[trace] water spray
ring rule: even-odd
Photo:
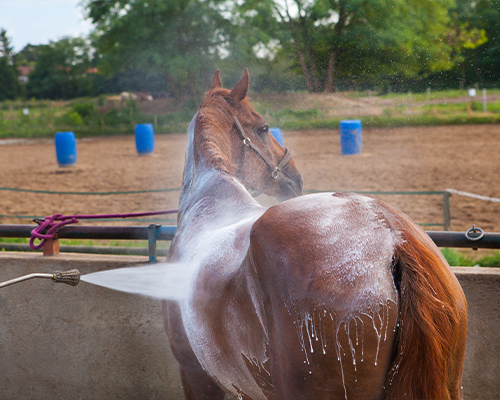
[[[0,283],[0,288],[1,288],[24,281],[35,278],[42,278],[51,279],[55,282],[65,283],[72,286],[76,286],[80,281],[80,272],[76,269],[66,271],[55,271],[52,273],[34,273],[26,275]]]

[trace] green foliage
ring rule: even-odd
[[[64,117],[66,118],[64,122],[65,122],[69,125],[71,125],[78,126],[83,124],[83,120],[79,113],[75,111],[73,111],[68,114]]]
[[[495,252],[481,258],[477,260],[477,264],[481,266],[482,267],[492,268],[496,268],[500,267],[500,252]]]
[[[451,0],[426,1],[378,0],[373,1],[355,0],[347,1],[319,0],[304,2],[298,0],[287,2],[267,1],[249,1],[242,4],[236,18],[246,28],[245,33],[257,29],[265,33],[249,35],[254,44],[262,44],[272,47],[279,42],[278,53],[282,52],[294,60],[295,71],[302,74],[308,91],[329,91],[335,89],[340,79],[354,81],[360,84],[367,80],[377,79],[385,75],[398,74],[409,77],[444,69],[449,65],[448,46],[442,39],[446,33],[447,9],[453,4]]]
[[[444,248],[440,250],[450,266],[475,266],[487,268],[500,268],[500,251],[493,251],[488,254],[475,257],[466,254],[455,249],[448,248]]]
[[[187,94],[198,105],[215,69],[223,70],[224,83],[228,87],[238,79],[244,67],[249,67],[252,73],[252,90],[259,92],[297,91],[306,89],[310,92],[368,88],[383,91],[413,91],[427,88],[465,87],[476,82],[495,84],[500,80],[500,6],[498,0],[290,0],[251,0],[242,2],[191,0],[118,0],[82,0],[88,17],[95,23],[95,30],[89,38],[66,38],[40,46],[27,46],[17,54],[12,53],[5,31],[0,36],[0,100],[22,95],[38,98],[63,99],[125,91],[138,91],[173,95],[179,103]],[[35,67],[27,86],[17,84],[15,65]],[[85,72],[98,66],[99,74]]]
[[[0,101],[16,98],[20,92],[19,82],[17,78],[17,75],[13,61],[12,47],[10,45],[10,40],[7,36],[6,30],[0,28]]]
[[[18,82],[17,75],[14,68],[10,65],[8,63],[6,59],[2,57],[0,60],[0,101],[16,98],[19,93],[19,86]]]
[[[88,87],[91,83],[86,75],[86,71],[91,65],[91,51],[90,44],[84,38],[64,38],[56,42],[51,42],[47,45],[36,46],[36,67],[29,77],[27,88],[27,97],[51,99],[68,99],[78,97],[88,93]]]
[[[91,118],[96,115],[96,110],[94,104],[94,103],[86,101],[82,102],[75,102],[72,106],[73,110],[79,114],[84,120],[87,120]]]
[[[114,2],[100,1],[86,1],[86,8],[89,16],[97,26],[94,44],[103,56],[99,67],[105,72],[110,73],[117,70],[136,68],[159,72],[166,75],[170,92],[177,98],[183,93],[188,93],[199,101],[201,97],[200,89],[208,74],[213,74],[215,63],[218,59],[219,48],[224,42],[225,21],[215,8],[217,3],[194,0],[165,1],[159,0],[139,0]]]
[[[465,255],[459,252],[454,249],[448,248],[442,248],[441,252],[447,261],[450,266],[471,266],[475,265],[474,261],[468,256]]]
[[[492,102],[487,104],[486,107],[486,111],[491,112],[500,112],[500,101],[495,101],[497,102]],[[482,103],[474,102],[473,104],[474,106],[474,103],[476,108],[472,108],[475,109],[482,110]],[[480,103],[480,107],[479,105]]]
[[[74,239],[60,239],[60,246],[91,246],[89,247],[98,246],[116,247],[135,248],[148,248],[148,242],[144,240],[142,241],[110,240]],[[1,244],[29,244],[29,238],[0,238],[0,251],[4,251],[1,246]],[[170,242],[161,240],[157,242],[157,248],[162,249],[168,249],[170,246]]]
[[[291,129],[302,129],[303,123],[306,122],[309,124],[314,124],[314,121],[323,120],[321,111],[317,108],[310,108],[302,110],[294,110],[290,108],[286,108],[282,110],[268,110],[269,120],[268,122],[271,122],[281,127]]]
[[[471,38],[470,42],[466,41],[460,50],[460,62],[455,69],[459,75],[462,88],[469,82],[498,82],[500,79],[500,3],[498,0],[481,0],[477,1],[469,0],[456,0],[456,7],[450,12],[455,13],[457,22],[460,26],[465,28],[466,32]]]
[[[14,118],[10,119],[9,107],[14,103],[8,102],[0,103],[0,137],[52,137],[55,131],[72,130],[79,137],[105,135],[132,134],[135,123],[155,123],[156,133],[185,132],[190,121],[199,106],[192,98],[162,114],[155,115],[143,113],[135,106],[119,109],[102,109],[98,112],[95,104],[99,102],[99,98],[93,99],[84,98],[71,103],[64,102],[32,101],[25,103],[16,103],[13,113]],[[500,124],[500,102],[488,103],[487,113],[482,113],[482,102],[473,102],[471,111],[468,101],[456,102],[448,101],[438,104],[414,105],[410,107],[406,104],[407,95],[394,95],[390,98],[400,98],[393,107],[386,107],[382,115],[362,116],[364,127],[430,126],[435,125],[445,125],[495,123]],[[290,130],[311,129],[338,129],[340,120],[348,118],[359,118],[358,109],[344,110],[342,116],[329,117],[328,107],[318,105],[314,94],[310,95],[299,94],[281,96],[259,96],[252,101],[255,107],[268,121],[270,125]],[[459,95],[463,96],[464,92],[444,91],[442,96],[437,90],[432,96],[440,99],[445,94],[453,96]],[[412,94],[412,101],[426,101],[426,93],[421,94]],[[29,117],[22,114],[23,107],[29,107],[30,111]],[[492,90],[487,93],[500,93]]]

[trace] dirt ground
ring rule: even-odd
[[[303,175],[305,191],[441,191],[451,188],[490,197],[500,198],[500,125],[470,125],[421,128],[363,129],[363,147],[360,155],[342,157],[338,130],[283,131],[284,140]],[[152,156],[137,156],[133,136],[83,139],[77,141],[78,160],[75,166],[62,168],[57,165],[53,140],[0,141],[0,188],[85,192],[136,191],[158,189],[175,189],[180,187],[186,142],[186,134],[156,135],[156,150]],[[31,220],[4,216],[44,216],[56,213],[68,214],[95,214],[126,213],[177,208],[179,190],[150,194],[121,194],[110,196],[41,194],[0,190],[0,224],[31,224]],[[451,230],[466,230],[474,224],[488,231],[500,231],[500,203],[451,195]],[[401,209],[420,223],[443,223],[443,195],[378,195],[381,199]],[[441,230],[441,226],[426,226],[430,230]],[[139,225],[139,221],[124,224]],[[113,221],[99,224],[118,224]]]

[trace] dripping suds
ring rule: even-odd
[[[304,355],[304,363],[310,367],[314,365],[315,350],[320,350],[320,354],[326,355],[329,348],[335,348],[334,355],[339,363],[345,399],[348,400],[346,377],[344,372],[346,356],[350,355],[355,375],[354,383],[358,382],[358,362],[364,362],[365,357],[364,340],[367,329],[375,333],[377,345],[373,365],[377,367],[381,343],[387,342],[388,337],[387,332],[390,328],[394,331],[396,327],[390,326],[390,309],[397,306],[393,300],[387,299],[386,304],[382,303],[368,312],[355,315],[349,315],[339,319],[334,311],[327,309],[317,309],[312,312],[305,311],[297,314],[295,307],[287,306],[288,312],[294,319],[299,344]],[[327,346],[327,337],[334,337],[336,342]],[[340,336],[347,338],[346,349],[341,343]],[[365,327],[366,320],[372,321]],[[314,369],[308,369],[310,375]],[[328,329],[332,330],[329,335]]]

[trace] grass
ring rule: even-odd
[[[60,239],[59,241],[60,245],[83,246],[103,246],[116,247],[139,248],[147,248],[149,243],[145,240],[130,241],[122,240],[124,241],[116,240],[96,240],[74,239]],[[0,238],[0,243],[27,244],[29,243],[29,238]],[[157,248],[169,248],[169,241],[157,241]]]
[[[447,98],[468,97],[468,90],[464,89],[449,89],[447,90],[440,90],[436,91],[432,90],[429,94],[427,92],[415,93],[411,93],[411,97],[412,101],[442,100]],[[408,93],[391,93],[380,96],[381,98],[386,99],[395,99],[408,100]],[[500,95],[500,89],[487,89],[487,95]],[[482,91],[480,89],[476,94],[476,99],[480,99],[482,95]],[[365,97],[369,94],[365,93]]]
[[[492,251],[485,255],[477,256],[470,256],[470,255],[455,249],[447,248],[443,248],[441,251],[443,255],[448,262],[450,266],[476,266],[488,268],[496,268],[500,267],[500,251]]]
[[[407,115],[404,111],[393,109],[379,116],[365,116],[361,117],[363,126],[367,128],[380,128],[410,126],[428,126],[451,125],[480,124],[500,124],[500,113],[482,114],[483,113],[472,114],[465,112],[442,112],[438,114],[430,112],[424,112],[411,114]],[[346,119],[341,117],[335,118],[324,118],[320,117],[308,119],[309,118],[300,118],[293,115],[288,115],[281,113],[270,113],[268,120],[270,124],[279,126],[281,129],[292,130],[323,129],[338,129],[341,120]]]
[[[450,266],[474,267],[473,266],[488,268],[500,268],[500,251],[492,251],[484,255],[474,257],[462,251],[450,248],[444,248],[440,250]],[[65,239],[60,239],[60,245],[89,246],[104,246],[115,247],[138,248],[148,248],[148,241],[129,241],[107,240],[87,240]],[[0,238],[0,243],[29,244],[29,238]],[[158,249],[167,249],[170,243],[166,241],[158,241],[157,246]],[[2,250],[0,245],[0,252]]]
[[[0,138],[30,138],[53,137],[55,132],[66,131],[73,131],[77,137],[124,135],[134,133],[135,123],[155,123],[155,132],[160,133],[185,132],[186,127],[196,110],[184,109],[180,111],[156,115],[141,113],[136,107],[135,103],[125,104],[121,110],[109,109],[105,112],[99,112],[100,99],[84,99],[62,102],[50,102],[45,100],[24,102],[0,102]],[[29,110],[28,114],[24,115],[24,110]]]
[[[0,103],[0,138],[25,138],[52,137],[58,131],[73,131],[77,137],[92,136],[105,136],[133,134],[136,123],[155,123],[155,132],[162,133],[185,132],[189,122],[196,111],[195,103],[188,102],[181,108],[166,110],[163,114],[154,115],[140,112],[134,103],[127,103],[121,110],[109,109],[105,113],[99,108],[103,103],[103,97],[92,99],[76,99],[72,101],[51,102],[47,101],[5,102]],[[363,127],[377,127],[422,126],[471,124],[500,124],[500,101],[488,103],[486,113],[482,109],[482,103],[478,101],[457,103],[449,102],[440,104],[422,105],[414,104],[420,101],[463,97],[468,95],[466,91],[446,90],[411,94],[412,108],[402,104],[408,101],[408,94],[390,94],[379,97],[383,99],[396,99],[394,106],[387,107],[382,115],[374,116],[362,116]],[[271,125],[290,130],[319,129],[338,129],[341,120],[350,116],[332,118],[326,116],[325,110],[304,105],[291,108],[277,101],[262,101],[254,100],[254,104],[257,110],[266,117]],[[362,97],[362,93],[344,93],[347,97]],[[488,94],[500,94],[500,89],[488,89]],[[22,113],[25,108],[29,109],[29,115]],[[479,92],[476,101],[482,98]]]

